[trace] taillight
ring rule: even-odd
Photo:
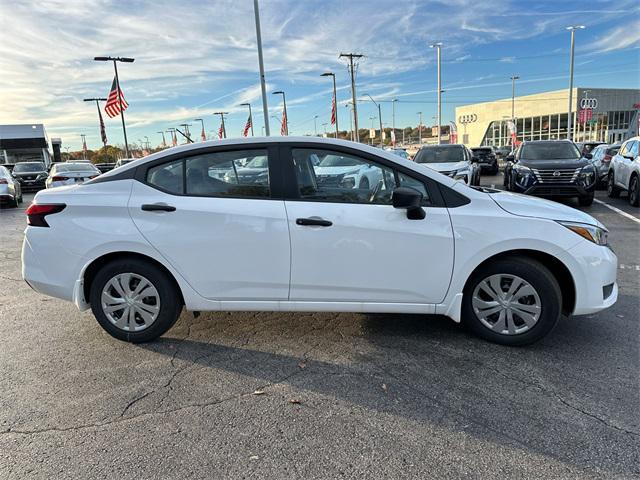
[[[602,161],[606,163],[610,162],[612,158],[612,156],[608,154],[605,154]]]
[[[4,178],[0,178],[0,184],[8,184],[8,180]]]
[[[52,177],[52,179],[53,182],[60,181],[64,181],[68,180],[68,177],[59,176],[56,176]]]
[[[49,227],[45,219],[45,216],[61,212],[66,206],[65,204],[32,204],[26,209],[27,220],[27,224],[31,226],[44,227]]]

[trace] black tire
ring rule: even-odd
[[[139,343],[151,341],[159,337],[169,330],[177,320],[182,310],[182,299],[175,281],[164,271],[150,263],[140,259],[130,258],[111,262],[100,269],[91,283],[90,294],[90,302],[93,314],[104,330],[116,339],[134,343]],[[118,327],[108,319],[102,307],[101,300],[102,292],[106,284],[115,276],[122,273],[132,273],[143,277],[148,280],[157,291],[160,302],[160,307],[156,320],[143,330],[131,332]]]
[[[630,205],[636,207],[640,206],[640,177],[636,174],[631,177],[628,195],[628,200]]]
[[[541,263],[533,259],[525,258],[508,257],[503,259],[499,259],[476,270],[469,279],[464,290],[462,305],[462,324],[476,335],[493,343],[510,346],[521,346],[535,343],[551,332],[558,322],[562,311],[562,295],[558,282],[551,272]],[[497,274],[514,275],[528,282],[536,291],[540,299],[541,306],[540,315],[536,323],[527,331],[517,334],[503,334],[492,330],[483,324],[474,311],[472,300],[473,293],[478,284],[488,277]]]
[[[19,203],[18,201],[18,197],[13,198],[9,203],[8,201],[8,206],[12,208],[17,208]]]
[[[592,205],[594,198],[595,192],[590,192],[590,193],[584,196],[582,196],[578,197],[578,202],[580,206],[588,206]]]
[[[608,197],[613,198],[618,198],[620,194],[621,190],[615,185],[613,172],[610,172],[608,176],[607,185],[607,193]]]
[[[503,185],[507,191],[510,191],[510,181],[509,174],[505,171],[503,175]]]
[[[490,173],[495,176],[496,175],[499,173],[499,168],[497,164],[492,168],[492,169]]]

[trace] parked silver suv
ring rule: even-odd
[[[629,204],[636,207],[640,205],[640,135],[629,139],[623,143],[618,152],[612,159],[609,171],[607,192],[609,197],[618,197],[621,191],[627,191]]]

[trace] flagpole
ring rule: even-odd
[[[98,113],[99,119],[99,124],[101,136],[102,139],[102,134],[104,122],[103,122],[99,104],[100,101],[107,101],[107,99],[105,98],[85,98],[84,101],[87,102],[91,101],[95,101]],[[105,140],[103,138],[103,145],[106,146],[107,144]],[[106,139],[106,134],[105,137]]]
[[[252,138],[254,135],[254,129],[253,125],[252,110],[250,102],[248,105],[249,109],[249,113],[251,130]]]
[[[264,64],[263,57],[259,9],[258,0],[254,0],[254,9],[256,32],[257,45],[259,65],[261,88],[263,111],[265,132],[267,137],[270,136],[269,113],[267,102],[266,86]]]
[[[128,142],[127,138],[125,122],[123,105],[122,104],[122,97],[117,67],[117,60],[113,58],[113,63],[115,72],[117,91],[120,109],[120,112],[123,130],[124,139],[125,143],[125,148],[126,158],[131,158],[129,150]]]

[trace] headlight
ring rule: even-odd
[[[608,243],[608,231],[599,227],[587,224],[559,221],[560,224],[586,239],[598,245],[606,246]]]
[[[588,166],[583,167],[579,174],[581,178],[583,178],[585,182],[585,184],[590,185],[595,179],[595,170],[593,166],[592,165],[588,165]]]
[[[466,177],[468,178],[470,171],[468,167],[464,167],[464,168],[458,170],[453,173],[452,178],[455,180],[462,180]]]
[[[343,188],[355,188],[355,178],[353,177],[344,177],[340,182],[340,186]]]

